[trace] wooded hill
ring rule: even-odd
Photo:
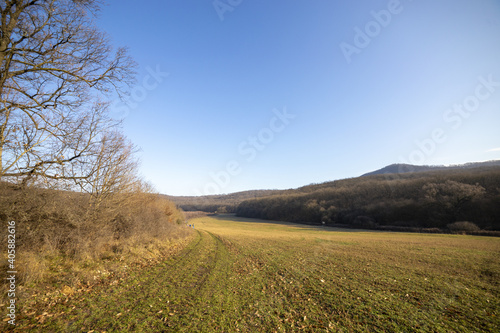
[[[251,190],[249,191],[245,191],[222,195],[194,196],[169,196],[165,195],[166,198],[172,201],[185,211],[200,211],[212,213],[216,212],[223,213],[235,213],[237,208],[240,203],[246,200],[275,195],[283,192],[279,190]]]
[[[377,229],[392,226],[403,228],[453,228],[453,223],[466,221],[470,222],[465,228],[475,229],[472,223],[485,230],[500,230],[500,167],[482,167],[470,169],[456,169],[410,173],[377,175],[342,180],[304,187],[269,197],[244,201],[238,207],[236,211],[238,216],[314,224],[337,225]]]
[[[397,164],[378,170],[365,176],[309,185],[295,189],[283,190],[249,191],[217,196],[195,197],[168,197],[185,210],[200,210],[210,212],[235,212],[237,216],[332,226],[343,226],[382,229],[412,230],[422,228],[438,228],[442,230],[457,227],[453,223],[466,221],[470,223],[459,228],[475,230],[474,224],[484,230],[500,230],[500,160],[482,163],[469,163],[464,165],[448,167],[438,166],[423,167],[407,165],[402,168]],[[417,171],[397,173],[398,168],[402,170],[412,169]],[[396,173],[384,173],[392,170]]]
[[[389,174],[394,173],[398,174],[405,173],[417,172],[432,171],[442,170],[463,169],[471,169],[483,167],[500,166],[500,160],[495,161],[474,162],[458,165],[452,165],[448,166],[438,165],[430,166],[426,165],[420,166],[421,165],[401,164],[392,164],[378,170],[361,175],[366,176],[381,174]]]

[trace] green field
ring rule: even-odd
[[[229,216],[203,217],[191,221],[196,227],[193,241],[181,252],[155,267],[137,271],[123,281],[95,289],[91,292],[74,296],[65,303],[61,302],[39,313],[19,318],[18,330],[67,331],[94,331],[240,332],[354,332],[360,331],[401,332],[457,332],[500,331],[500,238],[449,235],[393,233],[344,230],[238,218]]]

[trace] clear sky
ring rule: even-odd
[[[128,102],[115,102],[111,109],[115,116],[124,118],[124,132],[141,150],[141,174],[162,193],[176,195],[227,193],[253,189],[280,189],[357,176],[393,163],[432,164],[451,164],[500,159],[500,0],[416,0],[386,1],[312,0],[305,1],[265,0],[143,0],[110,0],[104,7],[97,20],[97,25],[108,33],[114,46],[127,46],[138,65],[138,81]]]

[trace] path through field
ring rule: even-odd
[[[415,331],[459,332],[476,331],[499,331],[500,313],[500,238],[347,231],[282,223],[270,223],[227,216],[215,218],[199,218],[194,221],[196,237],[180,254],[153,268],[142,271],[117,284],[105,287],[49,309],[52,314],[43,324],[23,322],[24,330],[30,327],[35,331],[87,331],[202,332],[288,332]]]

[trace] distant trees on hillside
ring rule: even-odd
[[[443,183],[432,183],[424,185],[423,189],[425,194],[425,197],[431,205],[437,206],[430,211],[439,212],[442,214],[431,217],[438,223],[440,222],[438,221],[452,223],[460,220],[467,205],[471,203],[471,201],[485,195],[485,189],[478,184],[472,185],[461,183],[454,181],[448,180]]]
[[[438,171],[399,175],[382,175],[356,178],[309,186],[269,197],[243,201],[236,210],[237,215],[246,217],[314,224],[339,225],[368,228],[376,228],[386,226],[394,226],[412,228],[443,228],[452,223],[460,221],[468,221],[476,224],[483,229],[500,230],[500,167],[469,170]]]
[[[216,213],[214,212],[223,213],[235,213],[238,206],[242,201],[277,194],[283,192],[278,190],[252,190],[248,191],[239,192],[223,195],[195,196],[166,196],[185,211],[201,211],[209,213]]]

